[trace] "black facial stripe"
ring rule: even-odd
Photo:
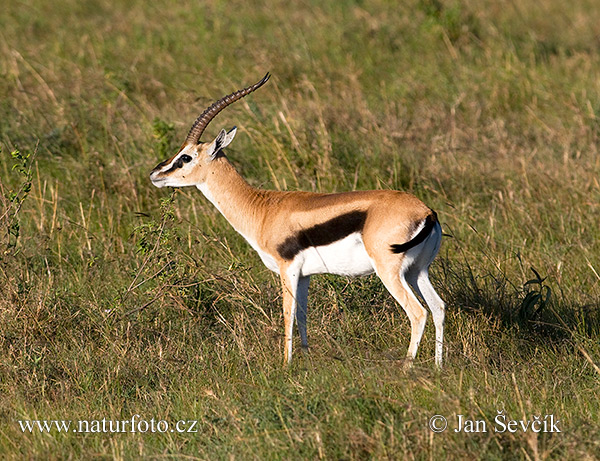
[[[184,161],[186,163],[188,162],[184,160],[184,157],[190,157],[186,155],[182,155],[175,161],[171,168],[164,172],[164,174],[170,173],[171,172],[182,167],[184,165]],[[191,156],[190,159],[191,161]]]
[[[280,256],[287,260],[292,260],[299,252],[310,247],[315,247],[327,245],[335,242],[355,232],[362,231],[366,219],[367,213],[363,211],[353,211],[328,220],[328,221],[300,231],[284,240],[284,242],[278,245],[277,250]]]
[[[155,168],[155,170],[158,170],[163,167],[167,164],[169,160],[167,160],[160,162]]]

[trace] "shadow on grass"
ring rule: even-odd
[[[534,347],[541,342],[559,343],[571,339],[575,336],[581,337],[596,338],[600,335],[600,302],[583,305],[573,303],[562,291],[560,286],[553,286],[532,267],[530,280],[515,282],[499,271],[479,273],[467,262],[459,262],[440,259],[442,276],[443,296],[449,306],[466,314],[483,315],[490,319],[498,321],[503,328],[513,330]]]

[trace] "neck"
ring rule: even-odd
[[[260,191],[248,184],[225,157],[221,156],[210,163],[209,170],[206,181],[197,187],[205,196],[220,212],[234,228],[238,232],[246,238],[257,240],[253,234],[253,230],[257,228],[255,222],[260,219],[260,208],[258,204],[261,197]]]

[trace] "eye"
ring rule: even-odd
[[[192,159],[192,157],[186,154],[185,154],[181,156],[180,159],[183,163],[189,163]]]

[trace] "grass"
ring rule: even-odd
[[[115,458],[184,459],[437,459],[441,458],[592,459],[599,457],[600,325],[600,159],[598,155],[600,102],[600,12],[594,2],[472,2],[437,0],[306,2],[207,2],[183,4],[113,0],[40,2],[8,2],[0,18],[0,221],[0,454],[7,459]],[[194,190],[161,191],[150,185],[148,170],[178,148],[192,121],[213,99],[259,78],[268,70],[274,75],[268,86],[220,115],[208,129],[207,138],[223,127],[240,127],[228,156],[251,184],[272,189],[330,191],[382,188],[410,190],[437,211],[447,235],[431,276],[447,304],[446,367],[438,373],[433,366],[433,327],[429,323],[413,370],[401,368],[409,337],[409,321],[374,276],[355,280],[326,276],[313,278],[309,303],[310,354],[297,353],[291,370],[281,369],[283,328],[278,281],[212,206]],[[144,420],[196,421],[193,433],[23,433],[19,420],[128,420],[137,414]],[[492,431],[499,411],[519,422],[551,414],[560,420],[561,433]],[[454,432],[457,415],[487,422],[489,432]],[[427,423],[434,414],[448,417],[449,430],[433,434]]]

